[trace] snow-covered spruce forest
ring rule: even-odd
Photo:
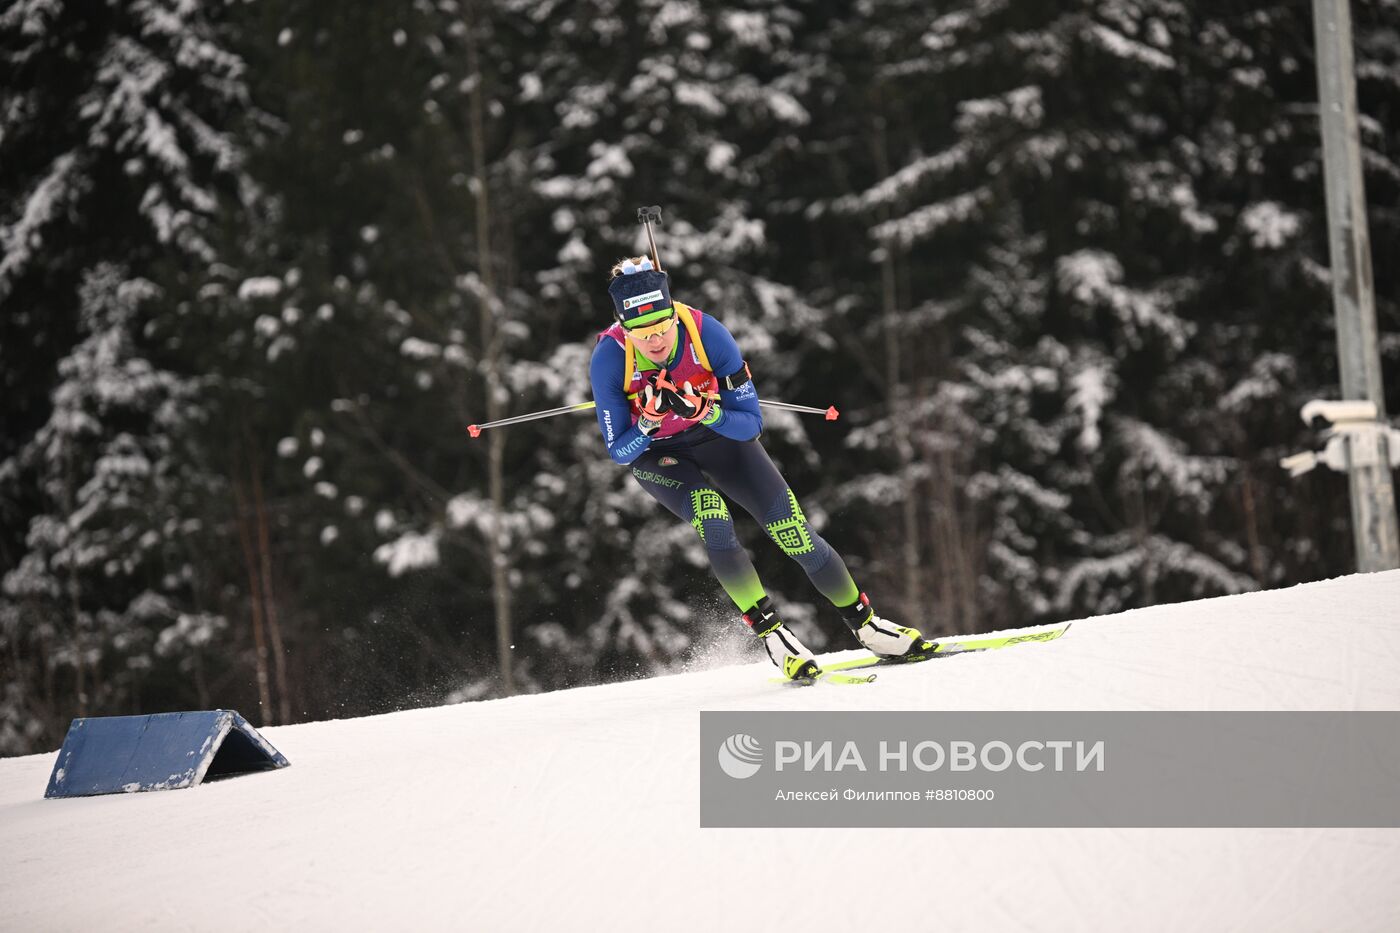
[[[467,436],[467,424],[590,399],[586,368],[595,333],[609,323],[606,267],[643,246],[635,208],[662,204],[661,251],[677,297],[716,315],[735,331],[764,397],[841,409],[839,423],[769,413],[764,439],[814,520],[885,615],[932,633],[975,632],[1313,580],[1353,569],[1345,479],[1322,470],[1290,481],[1276,460],[1315,441],[1296,414],[1303,400],[1337,393],[1310,9],[1291,1],[1194,4],[1165,0],[798,2],[439,0],[370,4],[168,0],[9,0],[0,14],[0,754],[56,748],[71,716],[226,706],[268,725],[642,676],[744,649],[747,634],[708,571],[700,541],[608,460],[590,413]],[[1400,409],[1400,89],[1400,1],[1353,0],[1363,159],[1390,411]],[[815,648],[852,645],[801,574],[743,517],[742,532],[774,597]]]

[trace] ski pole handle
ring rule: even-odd
[[[651,256],[655,269],[659,272],[663,271],[652,229],[652,223],[661,224],[661,209],[659,204],[647,207],[638,208],[638,223],[644,226],[650,246]]]

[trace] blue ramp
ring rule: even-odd
[[[215,710],[135,716],[79,718],[72,721],[52,774],[44,797],[55,798],[185,788],[205,781],[285,767],[290,763],[235,710]]]

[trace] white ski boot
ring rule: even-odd
[[[866,594],[861,592],[857,602],[841,610],[844,620],[861,644],[873,653],[881,657],[902,657],[914,646],[923,643],[923,637],[918,630],[893,623],[878,616],[874,611]]]
[[[763,597],[753,608],[743,614],[743,618],[755,635],[761,638],[771,661],[788,679],[815,677],[820,671],[814,656],[782,622],[768,597]]]

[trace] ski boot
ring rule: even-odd
[[[777,614],[770,599],[765,596],[742,617],[756,636],[760,637],[771,661],[788,680],[812,679],[821,673],[814,656],[784,624]]]
[[[875,613],[867,596],[862,592],[855,603],[840,610],[847,625],[862,645],[876,655],[883,658],[902,657],[913,647],[924,642],[920,631],[884,620]]]

